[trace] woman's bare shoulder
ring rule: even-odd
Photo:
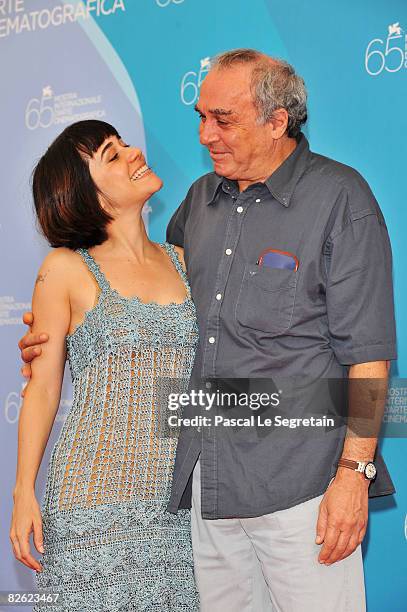
[[[46,277],[55,281],[58,281],[64,284],[68,284],[71,279],[77,274],[81,267],[81,259],[80,255],[71,249],[64,247],[57,247],[50,251],[43,260],[38,273],[37,281],[45,280]]]
[[[40,267],[40,272],[49,271],[60,271],[68,264],[72,261],[72,257],[73,253],[70,249],[63,247],[60,247],[50,250],[43,260]]]
[[[75,261],[78,256],[78,254],[66,247],[58,247],[51,250],[45,257],[42,264],[45,264],[55,266],[60,266]]]

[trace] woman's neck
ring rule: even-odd
[[[114,258],[131,260],[135,262],[142,263],[155,247],[148,237],[147,234],[141,212],[133,210],[123,214],[118,218],[112,221],[107,227],[108,239],[102,244],[93,249],[103,256],[109,257],[114,256]]]

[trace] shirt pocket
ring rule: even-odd
[[[250,263],[245,265],[243,277],[235,309],[235,316],[238,323],[242,326],[266,332],[272,335],[277,335],[287,330],[291,324],[295,300],[298,272],[291,270],[265,267]]]

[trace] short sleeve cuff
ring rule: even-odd
[[[338,360],[343,365],[351,365],[355,364],[376,361],[397,360],[397,346],[393,343],[382,343],[366,346],[361,346],[353,348],[345,348],[347,349],[332,347]]]

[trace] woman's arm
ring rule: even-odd
[[[65,249],[57,249],[46,257],[39,271],[34,288],[32,304],[34,316],[33,331],[48,329],[49,340],[43,348],[42,353],[32,364],[32,377],[26,392],[20,414],[18,430],[18,449],[16,483],[13,493],[14,507],[10,535],[16,558],[32,569],[40,570],[40,564],[30,553],[29,536],[33,530],[35,547],[42,553],[42,534],[40,509],[35,497],[35,481],[59,405],[66,356],[65,339],[70,323],[70,305],[68,284],[70,255]]]

